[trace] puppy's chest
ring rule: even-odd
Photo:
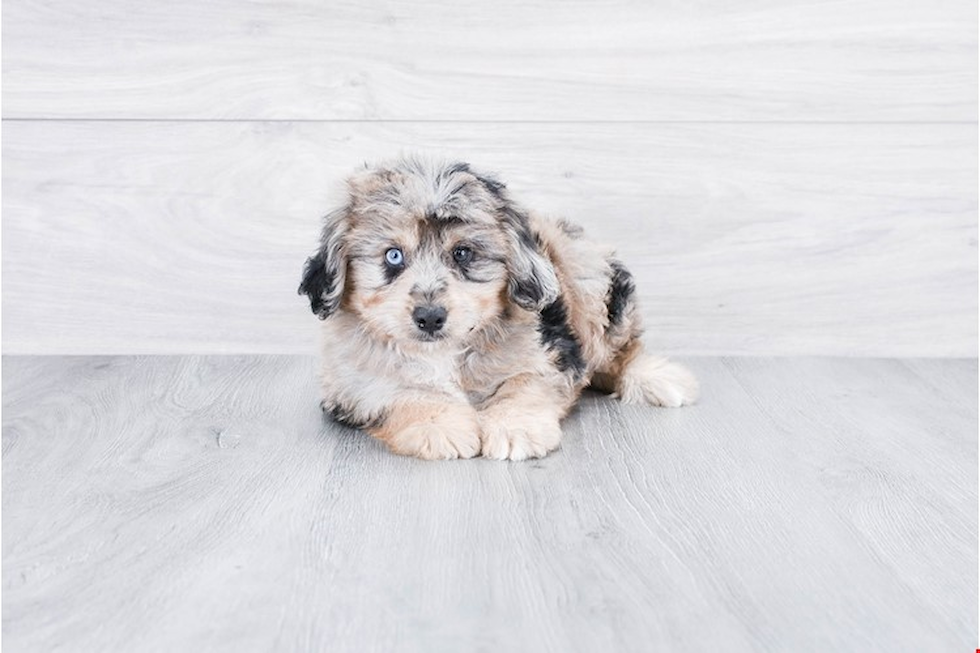
[[[426,389],[465,399],[474,404],[480,404],[495,393],[502,383],[511,377],[526,371],[528,360],[527,351],[523,357],[515,351],[498,351],[469,350],[452,355],[440,356],[413,357],[403,361],[398,367],[399,384],[403,387]]]
[[[401,383],[405,386],[422,387],[453,396],[464,397],[472,402],[479,402],[492,394],[513,366],[502,361],[482,355],[478,352],[468,351],[447,356],[433,356],[405,360],[400,368]]]
[[[460,359],[459,378],[460,387],[471,403],[476,404],[482,403],[494,393],[506,376],[503,369],[492,361],[481,356],[477,353],[471,352]]]
[[[456,395],[461,393],[460,386],[459,353],[408,357],[401,363],[398,369],[402,384],[407,386],[424,387],[449,394]]]
[[[510,378],[530,371],[539,370],[546,362],[542,351],[531,338],[518,337],[510,339],[505,346],[495,346],[471,349],[459,358],[459,380],[461,388],[471,402],[475,404],[481,403],[494,394],[503,382]]]

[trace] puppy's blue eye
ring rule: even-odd
[[[461,246],[455,248],[453,251],[453,259],[459,264],[465,264],[471,261],[473,257],[473,251],[469,248]]]
[[[402,266],[404,262],[404,256],[401,250],[397,248],[390,248],[385,253],[385,261],[389,266],[396,267]]]

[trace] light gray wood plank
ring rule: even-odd
[[[977,576],[976,544],[977,430],[977,361],[948,361],[913,364],[912,374],[904,361],[795,359],[783,366],[752,359],[731,359],[725,365],[754,402],[787,438],[782,447],[787,455],[807,457],[808,472],[823,488],[828,504],[878,564],[895,570],[902,579],[895,592],[919,598],[921,610],[951,632],[961,632],[965,641],[976,628],[977,599],[950,590]],[[951,604],[966,601],[966,609]],[[949,564],[952,559],[962,560],[962,564]]]
[[[977,134],[976,125],[883,125],[429,124],[7,122],[3,145],[3,271],[4,351],[8,353],[312,353],[317,324],[296,289],[302,263],[315,245],[321,215],[339,202],[339,180],[362,160],[389,157],[401,151],[432,151],[460,157],[499,173],[526,205],[582,223],[591,235],[614,245],[636,275],[650,344],[669,353],[972,356],[977,353]]]
[[[977,5],[971,0],[862,0],[843,4],[834,1],[657,3],[628,0],[598,3],[454,2],[318,2],[314,0],[242,2],[181,0],[165,3],[104,0],[96,4],[53,0],[11,0],[3,5],[3,67],[4,117],[101,118],[532,120],[662,120],[975,121],[977,117]]]
[[[901,651],[954,650],[975,639],[977,607],[977,365],[975,360],[697,359],[689,362],[705,383],[704,400],[682,411],[627,406],[590,394],[567,421],[564,447],[545,460],[515,464],[478,460],[431,464],[392,456],[369,437],[320,421],[311,358],[239,357],[5,357],[3,400],[3,637],[10,650],[305,650],[368,651],[823,650]]]

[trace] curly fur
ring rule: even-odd
[[[348,179],[345,206],[327,216],[318,251],[307,260],[299,292],[308,296],[313,312],[323,320],[322,385],[324,410],[346,424],[362,427],[397,453],[431,459],[485,457],[516,460],[543,456],[560,445],[560,422],[589,383],[626,401],[677,407],[697,400],[698,383],[685,368],[643,352],[633,278],[611,250],[585,239],[582,229],[563,220],[553,221],[529,212],[512,200],[503,183],[464,164],[408,158],[358,171]],[[446,313],[445,325],[433,333],[421,330],[412,312],[422,306],[437,306]],[[385,262],[385,253],[396,246],[404,253],[404,264],[394,267]],[[472,253],[466,261],[456,260],[461,247]]]

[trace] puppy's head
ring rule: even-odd
[[[323,320],[341,307],[357,316],[372,333],[386,340],[405,342],[458,343],[504,314],[509,303],[534,312],[555,301],[559,290],[553,267],[542,254],[525,212],[510,200],[502,183],[471,170],[467,164],[408,159],[358,172],[348,180],[348,202],[344,208],[328,216],[318,252],[307,261],[299,293],[308,295],[314,312]]]

